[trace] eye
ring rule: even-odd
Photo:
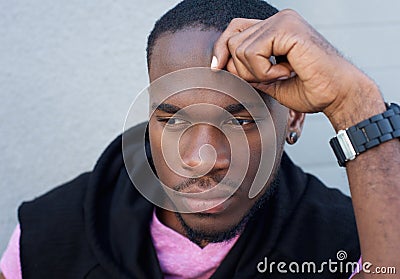
[[[157,121],[164,123],[167,126],[174,127],[176,126],[190,124],[190,122],[186,120],[176,117],[160,117],[156,119],[158,120]]]
[[[185,120],[178,118],[172,117],[170,118],[166,121],[167,126],[168,125],[173,125],[188,124],[189,122]]]
[[[255,120],[253,119],[234,118],[233,118],[226,121],[225,124],[236,126],[244,126],[255,123]]]

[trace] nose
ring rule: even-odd
[[[187,169],[198,167],[202,165],[208,165],[213,162],[212,171],[225,170],[229,168],[230,162],[230,148],[228,138],[217,128],[208,124],[198,124],[189,128],[182,136],[179,143],[180,154],[183,162],[183,167]],[[210,150],[212,147],[215,151],[214,156],[210,155]]]

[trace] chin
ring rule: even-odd
[[[206,243],[215,243],[220,242],[227,241],[235,237],[241,233],[244,227],[244,223],[242,226],[240,222],[235,224],[231,224],[228,226],[221,226],[220,223],[217,227],[215,223],[209,224],[204,224],[204,226],[200,226],[200,224],[196,224],[196,226],[191,226],[188,224],[183,225],[185,232],[186,236],[193,242],[198,244],[201,246]]]
[[[241,214],[235,213],[227,211],[228,212],[216,213],[190,213],[182,214],[176,213],[180,222],[184,229],[189,239],[193,240],[196,239],[206,240],[210,242],[218,242],[225,241],[234,237],[241,232],[247,220],[245,220],[247,215],[245,211]]]

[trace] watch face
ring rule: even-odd
[[[353,143],[352,143],[346,130],[340,130],[337,135],[337,138],[340,146],[343,152],[345,157],[345,161],[351,160],[355,159],[356,155],[356,151],[354,149]]]

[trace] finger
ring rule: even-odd
[[[277,81],[266,83],[251,83],[252,86],[260,91],[267,94],[276,100],[281,104],[291,109],[301,112],[308,112],[309,105],[308,100],[304,97],[303,90],[299,83],[299,77],[294,77],[286,80],[281,81]]]
[[[289,63],[285,62],[278,64],[272,63],[270,58],[267,58],[261,55],[247,55],[244,59],[243,56],[240,60],[240,55],[236,52],[232,58],[239,76],[249,82],[269,82],[271,81],[289,79],[287,78],[293,77],[293,70]]]
[[[254,76],[249,70],[246,65],[243,64],[239,58],[238,60],[237,53],[238,55],[238,50],[242,48],[241,44],[244,44],[241,42],[246,42],[246,39],[244,39],[242,33],[240,33],[236,35],[231,37],[228,42],[228,47],[229,51],[231,54],[231,58],[234,68],[235,74],[236,74],[242,78],[247,81],[257,81],[257,80]],[[229,71],[230,67],[226,69]]]
[[[291,69],[290,65],[286,63],[287,64],[282,64],[272,65],[270,69],[265,70],[266,74],[263,78],[257,77],[246,67],[237,59],[231,57],[228,62],[226,67],[227,71],[240,77],[248,82],[253,83],[261,83],[268,84],[280,80],[285,80],[294,77],[296,74]]]
[[[230,58],[226,66],[227,71],[235,75],[239,76],[239,74],[234,63],[232,58]]]
[[[247,81],[248,82],[258,82],[254,76],[249,72],[242,69],[238,70],[238,68],[237,67],[241,68],[239,67],[241,66],[236,66],[235,61],[232,57],[228,60],[228,62],[226,66],[227,71]],[[237,61],[236,63],[238,63]]]
[[[270,57],[272,56],[272,52],[264,42],[260,45],[259,40],[260,36],[266,37],[264,32],[269,32],[262,27],[266,24],[262,22],[247,29],[242,33],[231,38],[240,37],[240,43],[236,43],[236,48],[234,52],[235,58],[239,60],[255,78],[259,81],[267,81],[265,77],[265,73],[271,68],[272,64],[276,64],[275,62],[271,63]],[[259,71],[261,67],[262,71]]]
[[[261,82],[264,82],[281,78],[289,78],[292,68],[285,57],[278,56],[277,60],[283,63],[275,65],[277,61],[273,55],[274,36],[274,32],[271,33],[268,28],[264,28],[268,25],[268,19],[247,29],[242,33],[231,38],[232,41],[239,41],[239,43],[234,43],[233,46],[237,48],[233,51],[230,47],[230,51],[234,57],[235,63],[237,66],[239,73],[246,72],[250,72],[254,79]],[[242,70],[245,66],[246,71]],[[240,61],[240,63],[236,61],[236,59]],[[239,64],[241,68],[238,67]]]
[[[226,65],[231,55],[230,50],[229,52],[228,42],[231,37],[239,33],[253,25],[261,21],[260,20],[236,18],[232,20],[225,31],[221,35],[214,45],[213,50],[213,56],[212,61],[211,68],[219,69],[223,69]]]
[[[257,79],[257,74],[252,65],[248,59],[249,53],[248,51],[253,42],[257,38],[253,36],[254,32],[255,32],[254,25],[243,32],[232,37],[231,38],[228,43],[229,49],[239,73],[240,73],[242,77],[248,81],[257,81],[255,80],[262,81]],[[260,61],[263,63],[266,61]],[[272,65],[268,65],[269,68]]]
[[[258,81],[262,82],[266,82],[280,79],[282,80],[290,78],[291,74],[291,68],[288,63],[276,64],[272,64],[269,59],[260,55],[256,55],[248,57],[248,62],[252,67],[252,72]]]
[[[241,63],[242,62],[235,57],[232,57],[232,60],[236,70],[238,76],[247,81],[248,82],[259,82],[259,81],[248,69],[245,65]]]

